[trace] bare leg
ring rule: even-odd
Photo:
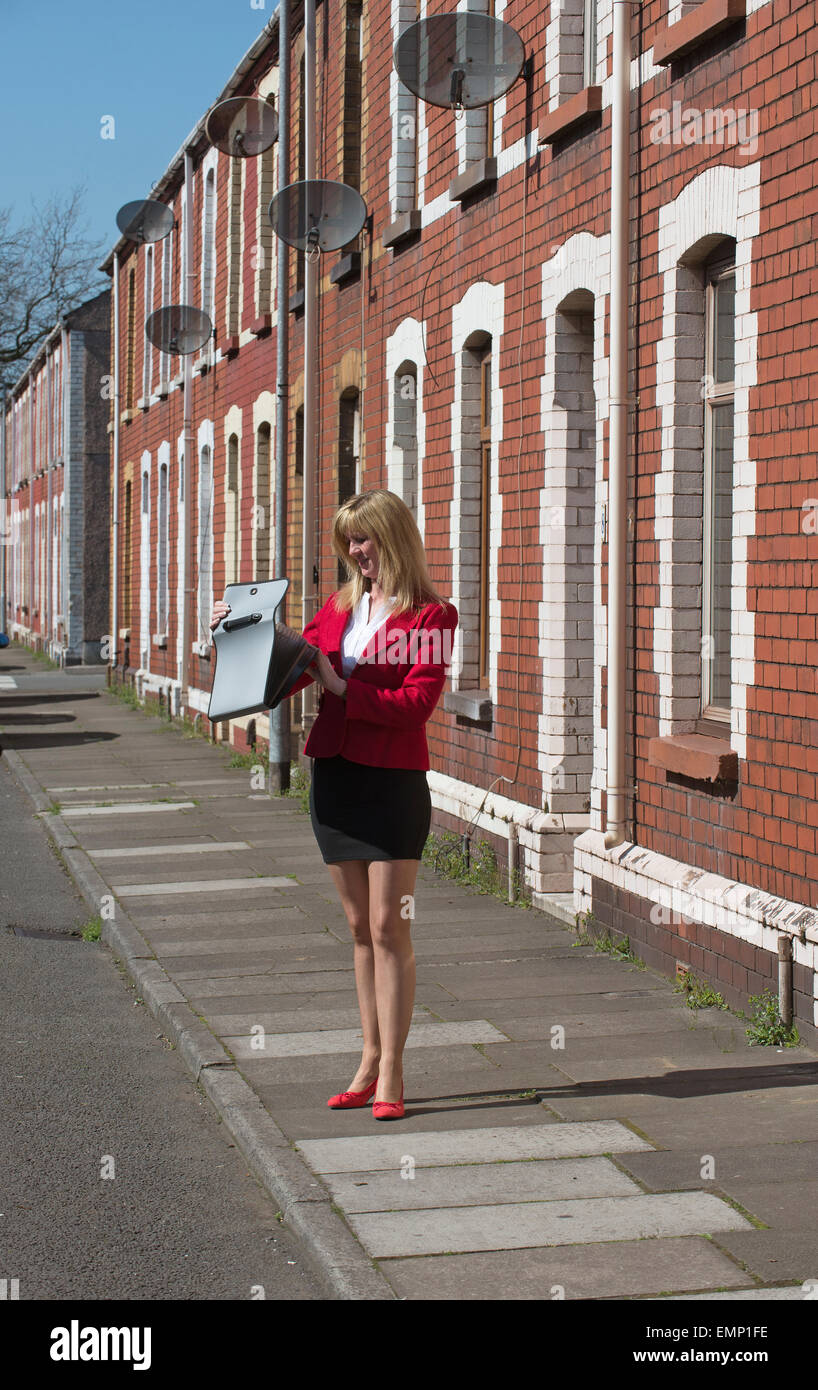
[[[381,1050],[375,992],[373,945],[370,929],[370,895],[367,860],[351,860],[328,865],[328,869],[338,891],[353,937],[355,978],[364,1039],[361,1062],[347,1090],[364,1090],[378,1075]]]
[[[369,865],[369,921],[374,954],[374,981],[381,1052],[378,1089],[375,1096],[378,1101],[400,1101],[403,1078],[403,1050],[410,1026],[414,1002],[416,974],[411,935],[415,885],[419,860],[372,861]]]

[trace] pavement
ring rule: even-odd
[[[405,1054],[406,1118],[386,1125],[374,1121],[370,1110],[330,1112],[325,1099],[348,1085],[357,1065],[361,1041],[349,931],[299,797],[270,796],[249,767],[230,767],[233,752],[129,705],[106,690],[104,673],[49,671],[26,650],[14,644],[0,656],[0,740],[8,763],[118,957],[304,1248],[329,1298],[378,1300],[804,1300],[818,1285],[818,1053],[748,1044],[743,1020],[728,1012],[689,1009],[665,977],[577,942],[570,901],[556,894],[548,912],[517,906],[452,883],[423,864],[418,878],[413,935],[417,965],[416,1007]]]

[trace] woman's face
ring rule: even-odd
[[[351,533],[348,538],[350,558],[353,562],[358,564],[363,576],[373,581],[377,581],[378,573],[378,549],[375,541],[360,533]]]

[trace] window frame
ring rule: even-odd
[[[735,285],[736,270],[734,253],[722,253],[705,264],[705,352],[703,386],[703,466],[702,588],[701,624],[702,630],[701,718],[730,724],[731,707],[713,704],[713,666],[715,655],[708,663],[704,661],[705,642],[709,637],[715,643],[711,614],[713,591],[713,493],[715,481],[715,442],[714,411],[730,404],[735,412],[735,356],[732,379],[728,382],[716,382],[715,361],[719,286],[731,279]],[[732,440],[735,441],[735,414]],[[732,608],[729,622],[732,629]]]

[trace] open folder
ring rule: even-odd
[[[232,610],[213,632],[213,641],[216,652],[216,666],[207,717],[214,722],[276,707],[287,695],[318,652],[299,633],[276,620],[275,615],[289,586],[289,579],[284,578],[252,583],[230,584],[225,587],[224,600]]]

